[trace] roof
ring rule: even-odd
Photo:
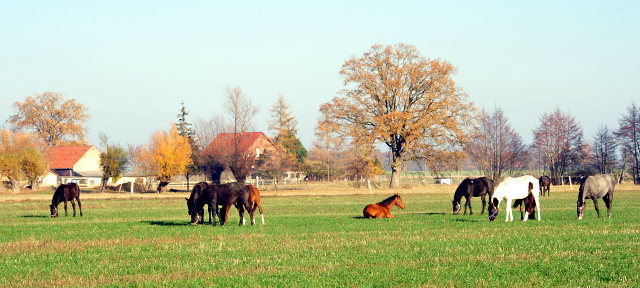
[[[59,146],[57,147],[50,147],[48,153],[47,157],[47,161],[49,165],[49,169],[72,169],[75,164],[79,161],[92,146]]]
[[[256,141],[262,137],[268,141],[272,145],[273,145],[272,141],[262,132],[245,132],[241,133],[237,133],[239,136],[238,138],[234,137],[236,133],[223,133],[218,134],[216,138],[210,143],[204,151],[213,151],[213,147],[228,147],[235,146],[238,140],[237,147],[244,151],[252,147]]]

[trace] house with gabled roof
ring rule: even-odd
[[[258,158],[267,151],[271,151],[277,149],[272,140],[263,132],[244,132],[240,133],[219,133],[214,140],[201,152],[206,155],[211,155],[216,153],[216,147],[232,147],[237,146],[240,151],[246,151],[251,153],[255,153],[255,157]],[[236,180],[230,178],[234,176],[229,171],[224,171],[220,170],[214,171],[208,170],[211,168],[207,166],[207,174],[211,175],[213,183],[225,182],[230,180],[234,181]],[[226,174],[231,174],[230,176],[223,176],[223,171]]]
[[[103,173],[100,163],[100,158],[101,152],[93,145],[85,146],[62,146],[49,148],[46,158],[47,158],[49,174],[43,178],[43,185],[58,185],[56,184],[75,182],[82,186],[98,186],[101,184]],[[55,179],[56,183],[50,183]]]

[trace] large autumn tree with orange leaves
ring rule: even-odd
[[[145,144],[136,156],[136,160],[140,165],[142,170],[155,176],[158,181],[166,183],[170,182],[173,176],[185,174],[188,165],[192,164],[191,156],[192,152],[190,144],[186,136],[181,136],[176,126],[172,122],[170,131],[164,131],[160,130],[151,136],[149,143]]]
[[[86,143],[85,137],[88,130],[84,123],[92,117],[87,112],[90,108],[73,99],[66,99],[63,93],[47,91],[41,94],[36,94],[32,96],[27,96],[24,102],[15,102],[13,106],[15,113],[9,117],[7,121],[12,127],[13,130],[23,130],[32,131],[50,146],[85,145]]]
[[[466,93],[451,78],[456,72],[456,68],[448,62],[440,59],[429,59],[421,56],[414,46],[401,43],[392,46],[374,45],[360,57],[353,57],[345,62],[340,72],[347,88],[331,101],[322,105],[320,111],[340,126],[343,136],[357,138],[366,143],[383,142],[390,148],[393,160],[392,165],[392,176],[390,187],[395,188],[400,187],[400,165],[410,151],[421,150],[435,158],[460,148],[461,144],[466,140],[468,128],[473,121],[474,105],[469,101]]]

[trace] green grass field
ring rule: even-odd
[[[404,211],[395,207],[390,211],[399,218],[370,220],[362,219],[362,210],[366,204],[378,202],[391,195],[314,196],[262,197],[266,225],[261,224],[258,216],[256,226],[238,226],[238,217],[234,210],[227,226],[190,226],[184,198],[116,200],[83,200],[84,217],[49,218],[48,202],[38,201],[0,203],[0,286],[79,286],[246,286],[274,287],[319,286],[388,287],[400,286],[511,287],[552,286],[629,287],[640,285],[640,212],[640,192],[616,191],[611,219],[607,219],[605,204],[600,200],[604,218],[598,220],[592,203],[588,201],[586,220],[578,221],[576,214],[576,192],[555,193],[541,200],[542,221],[520,221],[518,210],[514,222],[504,223],[504,202],[496,222],[487,222],[487,215],[455,216],[451,213],[451,194],[401,194],[406,207]],[[474,198],[473,203],[477,215],[481,209],[480,199]]]

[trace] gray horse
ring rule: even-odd
[[[611,175],[597,175],[595,176],[589,176],[584,180],[579,189],[577,205],[577,211],[578,219],[580,220],[584,218],[585,205],[586,199],[592,199],[599,218],[601,217],[600,215],[597,198],[603,198],[608,211],[608,218],[611,218],[611,209],[613,198],[613,194],[615,185],[615,181]]]

